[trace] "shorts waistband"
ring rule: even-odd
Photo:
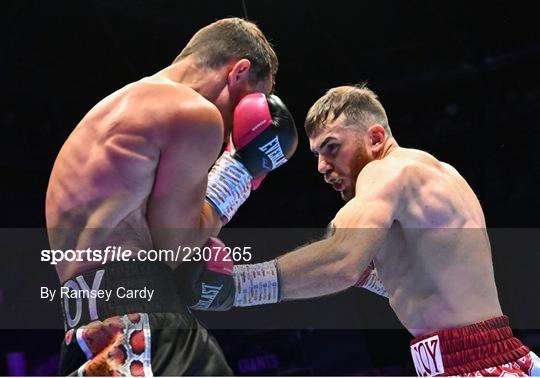
[[[411,351],[416,370],[419,376],[448,375],[461,375],[512,362],[526,355],[530,350],[521,341],[514,337],[507,316],[501,316],[467,326],[442,330],[421,336],[411,341]]]
[[[105,265],[99,268],[78,275],[64,282],[61,288],[60,296],[66,330],[90,323],[95,320],[103,320],[113,316],[134,313],[155,313],[162,312],[189,313],[189,310],[178,294],[172,269],[163,263],[151,262],[119,262]]]

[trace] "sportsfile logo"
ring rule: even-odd
[[[287,160],[284,155],[279,140],[277,136],[271,140],[267,143],[258,149],[265,154],[271,162],[271,166],[268,166],[267,159],[264,159],[263,164],[263,168],[270,170],[274,169],[285,163]]]
[[[441,353],[439,336],[438,335],[422,340],[411,346],[411,353],[418,376],[434,376],[438,374],[444,373],[444,367]]]

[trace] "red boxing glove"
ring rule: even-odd
[[[241,99],[234,111],[232,138],[233,148],[238,150],[244,147],[270,126],[272,122],[272,118],[266,96],[262,93],[252,93]]]

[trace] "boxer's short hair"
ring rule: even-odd
[[[255,23],[238,18],[225,18],[217,21],[200,29],[191,39],[174,61],[175,63],[189,56],[193,55],[200,65],[216,68],[228,63],[234,59],[247,59],[251,62],[250,79],[255,82],[265,79],[270,75],[274,80],[278,67],[278,59],[270,43]]]
[[[376,123],[381,124],[390,136],[392,135],[385,110],[379,101],[377,95],[364,84],[350,86],[342,86],[333,88],[329,90],[319,99],[314,103],[308,112],[305,122],[305,130],[308,136],[313,136],[325,128],[328,123],[333,121],[338,118],[341,114],[345,114],[346,120],[346,125],[357,126],[365,130],[370,126]]]

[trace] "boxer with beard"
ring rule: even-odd
[[[373,91],[364,86],[344,86],[331,89],[312,106],[307,115],[305,126],[311,149],[317,158],[317,170],[346,203],[337,213],[332,223],[334,231],[325,239],[303,246],[274,260],[263,263],[231,266],[220,274],[201,268],[199,277],[191,282],[219,282],[230,287],[227,297],[219,297],[210,304],[196,300],[201,290],[197,284],[184,288],[195,308],[210,307],[215,304],[223,308],[234,306],[249,306],[332,294],[354,286],[365,286],[389,298],[389,305],[401,322],[415,338],[411,343],[411,354],[418,375],[492,375],[540,375],[540,359],[512,334],[508,319],[502,312],[495,283],[489,238],[481,205],[472,189],[456,169],[424,151],[400,147],[391,132],[385,110]],[[213,239],[212,244],[220,244],[219,240]]]

